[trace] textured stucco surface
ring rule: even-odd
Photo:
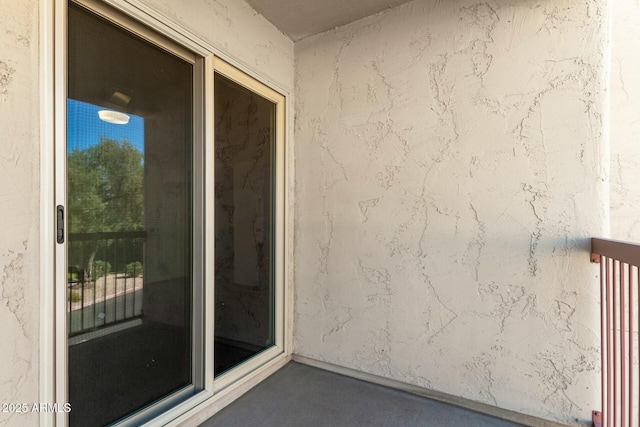
[[[603,112],[606,92],[607,6],[603,0],[518,1],[501,0],[482,3],[471,1],[417,1],[296,43],[296,258],[295,350],[298,354],[537,416],[569,423],[590,419],[590,411],[598,406],[599,381],[597,268],[589,263],[589,237],[606,232],[608,212],[608,159]]]
[[[3,338],[0,353],[0,403],[32,403],[38,401],[38,301],[39,243],[38,232],[39,187],[38,38],[38,2],[34,0],[17,1],[0,0],[0,207],[1,238],[0,246],[0,329]],[[37,414],[15,415],[0,412],[0,426],[37,425]]]
[[[640,0],[617,0],[613,2],[611,69],[611,238],[640,242],[640,75],[638,71],[640,65]]]

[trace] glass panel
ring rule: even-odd
[[[215,295],[215,375],[218,375],[274,345],[274,284],[273,250],[274,190],[275,104],[265,99],[217,73],[214,80],[215,92]]]
[[[68,141],[67,154],[68,277],[67,284],[69,401],[74,409],[69,415],[70,426],[105,425],[118,420],[192,383],[192,252],[192,117],[193,65],[74,4],[70,4],[68,39]]]

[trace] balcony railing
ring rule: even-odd
[[[640,425],[640,380],[638,334],[640,330],[639,301],[640,290],[639,285],[640,245],[633,243],[593,238],[591,244],[592,262],[600,263],[601,338],[602,413],[594,411],[593,419],[595,427],[627,427]]]
[[[142,231],[128,232],[70,233],[68,237],[68,254],[69,266],[67,282],[69,337],[140,317],[142,316],[142,299],[143,285],[142,264],[145,233]]]

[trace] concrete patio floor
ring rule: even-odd
[[[202,427],[222,426],[227,427],[238,426],[308,426],[372,426],[509,427],[522,425],[416,395],[360,380],[295,362],[291,362],[200,426]]]

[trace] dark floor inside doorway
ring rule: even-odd
[[[182,328],[173,327],[155,323],[150,323],[143,325],[125,329],[70,346],[68,353],[69,387],[69,402],[72,407],[69,418],[71,426],[83,426],[106,425],[190,383],[190,353],[186,352],[187,345]]]
[[[180,328],[150,322],[116,331],[92,338],[90,332],[85,340],[80,336],[76,338],[77,343],[70,345],[68,353],[69,393],[72,410],[69,415],[70,426],[97,426],[109,424],[191,383],[191,358],[189,333]],[[256,350],[216,341],[215,346],[215,368],[216,375],[250,358],[262,349]]]

